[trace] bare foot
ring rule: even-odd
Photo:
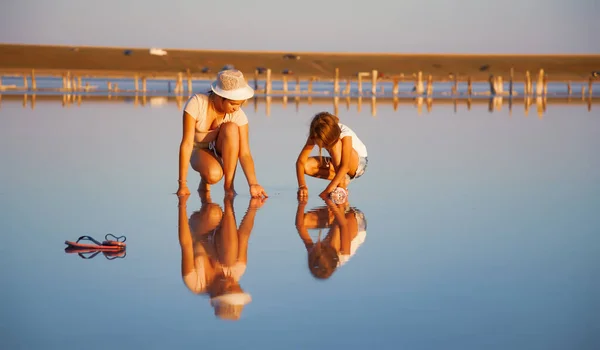
[[[225,197],[228,198],[232,198],[236,196],[237,194],[237,192],[232,188],[225,190]]]

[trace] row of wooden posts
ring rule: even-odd
[[[548,75],[540,68],[536,85],[535,95],[530,71],[526,71],[524,85],[524,95],[546,96],[548,89]],[[489,81],[490,87],[489,95],[514,95],[514,69],[510,69],[509,92],[504,91],[503,77],[490,75]],[[414,82],[413,92],[417,95],[433,96],[433,75],[428,74],[426,89],[423,80],[423,72],[419,71]],[[378,71],[373,69],[371,72],[358,72],[357,77],[357,89],[359,94],[363,95],[363,81],[371,79],[371,95],[377,95]],[[271,69],[266,69],[264,87],[259,86],[261,72],[257,69],[254,73],[254,89],[267,95],[274,93],[272,86],[272,74]],[[291,92],[295,94],[301,94],[300,77],[295,77],[295,90],[290,90],[288,84],[289,75],[282,75],[282,93],[287,94]],[[399,95],[399,83],[405,81],[405,75],[392,76],[392,95]],[[340,70],[336,67],[333,82],[333,95],[340,95]],[[174,94],[183,94],[183,73],[179,73],[176,82]],[[459,79],[458,75],[453,75],[452,95],[457,95]],[[313,94],[313,83],[319,79],[313,76],[308,79],[307,94]],[[346,77],[346,85],[343,91],[342,95],[350,95],[352,79]],[[467,77],[467,95],[473,95],[472,78]],[[588,83],[588,95],[592,97],[594,79],[590,77]],[[192,76],[188,73],[188,92],[192,92]],[[573,94],[570,80],[567,84],[568,95]],[[581,94],[585,96],[585,85],[581,86]],[[135,88],[138,92],[137,85],[137,76],[135,82]],[[145,80],[143,80],[143,90],[145,93]]]
[[[527,116],[531,107],[535,104],[538,116],[542,118],[543,114],[546,113],[547,103],[546,97],[541,96],[537,97],[525,96],[523,100],[524,110],[524,115]],[[426,107],[427,114],[431,112],[435,100],[431,97],[424,97],[420,96],[415,98],[410,99],[420,116],[423,112],[423,107]],[[62,107],[68,107],[74,104],[80,106],[84,97],[82,94],[62,94]],[[501,111],[503,106],[503,96],[495,96],[489,99],[488,108],[488,112]],[[144,106],[148,103],[152,104],[152,100],[158,98],[166,100],[166,97],[148,97],[145,95],[138,96],[136,93],[134,101],[134,106]],[[466,104],[467,110],[471,110],[472,98],[453,99],[454,112],[457,113],[459,104]],[[30,99],[31,109],[35,109],[36,103],[36,94],[23,94],[23,108],[26,108]],[[374,96],[364,98],[370,101],[371,113],[372,117],[377,115],[377,98]],[[333,98],[334,114],[339,115],[339,108],[344,98],[336,96]],[[266,105],[265,110],[266,116],[271,116],[272,96],[265,97]],[[178,110],[182,110],[185,101],[185,97],[178,94],[175,98]],[[393,97],[393,110],[397,111],[402,98]],[[363,102],[362,104],[363,97],[358,96],[357,99],[357,112],[361,113]],[[346,109],[350,110],[351,96],[345,96]],[[299,111],[300,100],[300,96],[295,96],[296,111]],[[508,109],[510,115],[512,115],[513,99],[509,99]],[[588,98],[587,108],[591,113],[592,99]],[[288,96],[281,96],[283,100],[283,109],[287,104]],[[254,111],[258,113],[258,103],[254,99]],[[308,96],[308,103],[311,104],[312,96]],[[2,100],[2,96],[0,93],[0,107]],[[110,100],[111,96],[106,97]]]
[[[515,94],[514,89],[514,69],[511,68],[508,93],[504,91],[504,85],[502,76],[496,76],[490,75],[489,81],[490,87],[489,95],[505,95],[512,96]],[[416,95],[433,95],[433,75],[429,74],[427,78],[427,83],[426,88],[423,79],[423,72],[419,71],[415,76],[413,91]],[[372,72],[359,72],[357,75],[357,89],[359,94],[363,93],[362,83],[365,78],[371,78],[371,95],[377,95],[378,70],[372,70]],[[535,96],[546,96],[548,89],[548,75],[544,73],[544,69],[540,69],[536,86]],[[524,90],[524,95],[534,95],[533,85],[531,75],[528,70],[525,75]],[[406,77],[402,74],[397,76],[392,77],[392,95],[398,95],[399,91],[399,83],[405,81]],[[333,95],[340,95],[340,84],[339,69],[336,67],[335,72],[333,85]],[[263,91],[267,96],[272,93],[271,71],[267,69],[265,86]],[[458,95],[458,90],[459,79],[458,75],[453,75],[453,84],[451,90],[452,95]],[[342,95],[350,95],[352,79],[346,77],[346,85]],[[285,75],[282,76],[283,93],[286,94],[290,91],[288,88],[288,77]],[[473,95],[472,77],[467,77],[467,95]],[[590,77],[588,83],[588,94],[592,97],[594,79]],[[254,83],[254,88],[260,90],[258,83],[259,72],[255,70]],[[308,82],[308,94],[312,94],[312,84],[316,78],[312,76]],[[300,93],[300,78],[296,76],[295,93]],[[567,84],[568,95],[572,94],[571,82],[569,81]],[[582,85],[581,95],[585,95],[585,86]]]
[[[534,94],[532,77],[529,71],[525,72],[524,95],[546,96],[548,87],[548,76],[543,69],[539,70]],[[82,85],[82,75],[75,76],[67,72],[62,75],[62,91],[72,92],[92,90],[96,87],[91,87],[88,82]],[[514,95],[514,69],[510,70],[509,90],[505,93],[502,76],[489,75],[490,95]],[[409,78],[414,79],[414,85],[412,92],[417,95],[433,96],[433,77],[430,73],[427,78],[427,85],[424,84],[423,72],[420,71]],[[359,96],[363,94],[363,81],[371,81],[371,95],[377,95],[377,87],[379,75],[377,69],[370,72],[358,72],[357,77],[357,88]],[[272,76],[271,69],[265,69],[265,87],[259,86],[261,72],[254,70],[254,87],[256,91],[269,95],[275,92],[272,87]],[[342,93],[340,86],[340,70],[336,67],[333,79],[333,95],[350,95],[352,79],[346,77],[346,85]],[[147,93],[147,76],[138,74],[133,77],[134,83],[134,91]],[[288,88],[288,75],[282,75],[283,90],[277,92],[285,94],[292,93],[300,94],[300,77],[296,77],[295,89],[291,92]],[[169,92],[176,94],[184,94],[184,74],[180,72],[175,79],[175,86],[172,92],[169,85]],[[399,95],[399,83],[410,79],[402,74],[392,77],[392,95]],[[32,87],[28,86],[27,74],[23,74],[23,89],[37,91],[35,70],[31,70],[30,78]],[[459,75],[452,75],[453,83],[451,89],[452,95],[458,95]],[[188,69],[187,76],[187,92],[191,93],[193,89],[193,77]],[[118,84],[109,81],[106,88],[110,92],[120,92]],[[319,77],[309,77],[307,94],[313,94],[313,82],[317,81]],[[467,95],[473,95],[472,78],[467,76]],[[594,79],[590,76],[588,84],[588,95],[592,97]],[[567,82],[568,95],[572,94],[571,82]],[[582,85],[581,90],[582,97],[585,93],[585,85]],[[380,90],[384,93],[382,85]],[[2,82],[0,76],[0,87]]]

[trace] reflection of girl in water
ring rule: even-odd
[[[356,208],[350,207],[348,203],[337,205],[327,198],[327,206],[316,208],[304,213],[306,202],[299,201],[296,217],[296,227],[300,236],[304,243],[308,253],[308,267],[313,276],[320,279],[328,279],[337,268],[345,264],[355,253],[358,248],[364,241],[366,237],[367,222],[363,213]],[[309,230],[320,229],[315,242],[309,233]],[[323,228],[329,228],[328,232],[322,237]]]
[[[244,306],[251,301],[250,295],[241,288],[239,281],[246,270],[248,241],[254,222],[257,209],[263,204],[264,199],[254,198],[250,200],[249,207],[238,229],[233,208],[233,197],[226,197],[223,211],[218,204],[212,203],[210,194],[203,195],[201,209],[193,213],[188,220],[187,216],[186,203],[188,196],[181,197],[179,207],[179,239],[182,251],[182,262],[181,271],[183,280],[187,287],[195,294],[207,294],[217,316],[221,318],[235,320],[239,319]]]

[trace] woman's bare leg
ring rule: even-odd
[[[224,200],[224,204],[223,217],[220,228],[215,238],[215,248],[216,246],[219,262],[224,265],[231,267],[235,265],[238,254],[238,232],[234,210],[233,205],[233,197],[229,197]]]
[[[342,142],[338,141],[328,152],[330,153],[332,159],[332,163],[334,168],[334,176],[337,169],[338,169],[341,162],[341,158]],[[350,158],[348,176],[352,176],[356,174],[356,171],[358,167],[359,161],[357,152],[353,148]],[[340,184],[340,187],[347,188],[348,184],[348,177],[344,177]]]
[[[335,169],[332,164],[332,160],[331,157],[321,157],[323,158],[316,156],[308,158],[305,164],[305,174],[312,177],[329,180],[333,179],[335,175]]]
[[[224,182],[224,186],[226,193],[235,194],[234,187],[234,180],[237,167],[237,163],[239,159],[239,144],[240,140],[239,131],[239,127],[236,123],[228,122],[221,125],[216,143],[216,147],[223,161],[223,171],[225,180]]]
[[[192,168],[200,174],[201,180],[198,189],[199,192],[206,192],[210,190],[210,185],[219,182],[223,176],[223,170],[220,163],[213,154],[212,150],[201,149],[192,151],[191,161],[190,161]]]
[[[314,177],[322,179],[331,180],[335,177],[336,171],[341,161],[341,142],[338,142],[329,152],[332,157],[323,157],[323,162],[320,161],[320,157],[309,157],[305,165],[305,174]],[[358,167],[358,154],[353,149],[350,161],[350,169],[349,174],[355,174]],[[347,188],[347,179],[344,179],[340,185],[340,187]]]

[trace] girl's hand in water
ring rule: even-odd
[[[190,194],[190,192],[186,184],[185,183],[181,183],[183,184],[180,184],[178,189],[176,193],[178,197],[180,197],[185,196]]]
[[[254,209],[256,210],[260,209],[265,202],[266,201],[266,197],[251,197],[249,204],[249,209]]]
[[[252,184],[254,185],[250,185],[249,191],[250,190],[251,197],[256,198],[268,197],[268,196],[264,189],[261,185],[257,184]]]
[[[307,186],[303,185],[304,186],[300,186],[297,193],[298,197],[298,200],[302,201],[306,201],[308,198],[308,190]]]

